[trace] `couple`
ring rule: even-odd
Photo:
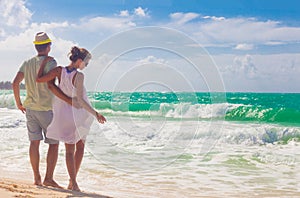
[[[48,57],[51,47],[51,41],[45,32],[40,32],[36,34],[34,42],[38,55],[24,62],[20,68],[13,82],[13,88],[16,105],[19,110],[26,114],[27,126],[30,143],[29,154],[30,160],[34,175],[34,184],[62,188],[52,179],[58,156],[58,151],[59,141],[64,142],[66,151],[66,163],[70,179],[68,189],[76,191],[80,191],[76,179],[77,174],[83,157],[85,140],[93,120],[91,115],[95,116],[99,123],[107,122],[104,116],[100,114],[92,108],[87,98],[84,86],[84,74],[76,70],[85,68],[91,58],[91,54],[84,48],[73,47],[69,55],[71,63],[66,67],[56,67],[57,63],[52,57]],[[45,177],[42,183],[39,167],[39,162],[40,158],[39,151],[40,141],[44,139],[49,145],[47,156],[47,168]],[[20,90],[19,85],[23,79],[25,79],[26,91],[26,98],[23,104],[20,98]],[[55,83],[56,78],[58,79],[58,87]],[[52,93],[56,96],[54,99]]]

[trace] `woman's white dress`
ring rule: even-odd
[[[55,96],[53,103],[53,119],[49,126],[48,126],[46,135],[48,139],[49,138],[61,141],[69,144],[73,144],[77,143],[81,139],[85,140],[89,132],[91,125],[93,121],[93,116],[83,108],[77,109],[67,103],[59,98]],[[69,73],[66,68],[62,68],[61,76],[61,80],[58,86],[65,94],[71,97],[76,97],[76,89],[73,84],[72,80],[74,76],[77,72],[76,70]],[[84,100],[90,104],[86,94],[86,90],[84,88]]]

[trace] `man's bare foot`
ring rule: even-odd
[[[48,186],[49,186],[57,188],[64,188],[60,186],[53,180],[54,179],[48,180],[45,179],[43,183],[43,185]]]
[[[42,176],[38,176],[34,178],[34,185],[41,186],[42,186],[41,177]]]

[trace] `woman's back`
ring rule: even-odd
[[[53,104],[53,110],[54,116],[52,121],[48,128],[47,137],[61,141],[70,144],[74,144],[80,140],[85,139],[88,134],[91,125],[93,121],[93,116],[84,109],[83,108],[77,109],[68,104],[59,98],[55,97]],[[76,89],[73,84],[75,75],[77,74],[77,70],[70,71],[69,72],[65,66],[61,71],[60,81],[58,86],[64,93],[70,97],[76,97]],[[85,89],[84,92],[84,100],[89,103]]]
[[[70,71],[66,68],[68,67],[63,67],[61,73],[60,81],[58,86],[67,96],[72,97],[76,97],[76,93],[75,88],[73,84],[73,83],[75,79],[73,80],[74,76],[76,78],[77,71],[75,70]]]

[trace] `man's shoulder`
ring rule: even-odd
[[[27,58],[24,62],[24,63],[29,64],[37,63],[41,61],[44,57],[40,56],[32,56],[34,57]]]
[[[24,61],[21,67],[22,68],[29,66],[37,65],[41,64],[41,61],[44,60],[45,56],[34,56],[29,58]],[[47,70],[55,68],[57,65],[57,63],[55,59],[53,58],[46,63],[48,68],[50,68]]]
[[[27,68],[28,65],[31,65],[38,60],[35,59],[38,57],[31,57],[26,59],[25,59],[22,64],[21,67],[21,71],[23,67],[23,70],[25,66]]]
[[[46,59],[46,56],[34,56],[32,57],[31,57],[25,60],[26,61],[39,61],[44,60],[45,57]],[[53,62],[51,61],[56,62],[55,58],[53,57],[52,56],[50,61],[49,59],[49,62]]]
[[[49,62],[49,63],[56,64],[57,66],[57,62],[53,57]]]
[[[35,57],[32,57],[25,59],[24,63],[30,63],[30,62],[38,60],[37,57],[38,56],[33,56]]]

